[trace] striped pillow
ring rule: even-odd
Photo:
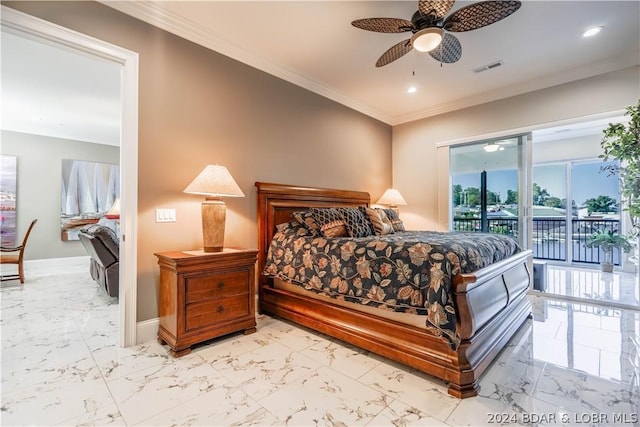
[[[387,216],[385,211],[381,209],[365,208],[368,217],[370,221],[374,228],[376,235],[383,235],[390,234],[394,233],[393,225]]]
[[[395,210],[390,208],[385,208],[387,209],[382,209],[384,210],[392,225],[394,230],[394,232],[405,231],[406,231],[402,220],[400,219],[398,214]]]

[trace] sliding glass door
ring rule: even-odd
[[[455,231],[486,232],[510,235],[517,239],[523,248],[528,247],[528,193],[526,184],[526,166],[527,161],[526,136],[522,135],[496,140],[479,141],[470,144],[451,146],[449,151],[451,191],[451,220],[450,229]]]
[[[567,234],[571,224],[571,212],[567,212],[567,200],[572,200],[567,197],[568,175],[566,164],[551,164],[549,165],[534,166],[533,171],[532,198],[533,236],[532,248],[536,259],[555,260],[564,261],[568,259],[568,254],[571,250],[571,246],[567,244],[568,239]]]
[[[593,248],[588,245],[588,239],[595,232],[611,232],[615,234],[621,232],[619,183],[617,176],[607,174],[604,170],[609,164],[596,159],[589,161],[567,161],[555,164],[537,165],[533,168],[533,248],[535,258],[563,262],[599,264],[604,259],[604,251],[599,248]],[[618,266],[621,262],[621,254],[619,248],[613,248],[613,263]]]

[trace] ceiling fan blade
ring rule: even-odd
[[[461,58],[462,50],[461,45],[459,41],[455,36],[445,33],[442,41],[438,47],[429,52],[429,55],[433,58],[442,63],[452,63],[456,62]]]
[[[411,39],[407,39],[396,44],[383,53],[377,61],[376,63],[376,67],[381,67],[390,63],[400,58],[412,50]]]
[[[444,30],[455,32],[462,32],[477,29],[492,24],[509,16],[520,8],[522,2],[515,0],[508,1],[483,1],[469,5],[458,10],[445,19],[443,26]]]
[[[414,28],[412,22],[405,19],[395,18],[366,18],[356,20],[351,23],[354,27],[366,30],[383,33],[400,33],[410,31]]]
[[[431,22],[436,22],[444,18],[444,17],[449,11],[452,7],[456,0],[419,0],[418,9],[421,15],[426,19]]]

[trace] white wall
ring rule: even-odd
[[[437,143],[476,137],[480,138],[511,130],[535,129],[545,124],[610,112],[617,112],[636,103],[640,95],[640,66],[626,69],[565,84],[441,115],[396,126],[393,129],[393,185],[400,190],[409,205],[403,207],[401,215],[409,229],[447,229],[446,212],[448,212],[449,170],[448,158],[438,157]]]
[[[556,162],[571,160],[579,160],[594,159],[603,153],[601,145],[602,133],[594,135],[587,135],[579,137],[557,140],[545,141],[536,143],[534,137],[533,152],[533,164]]]

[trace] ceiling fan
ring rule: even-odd
[[[456,0],[419,0],[418,9],[412,16],[411,21],[399,18],[371,18],[359,19],[352,22],[353,26],[365,30],[383,33],[392,33],[413,32],[412,37],[398,43],[390,48],[380,56],[376,63],[376,67],[381,67],[398,59],[413,49],[423,52],[428,52],[430,56],[442,63],[454,63],[460,59],[462,51],[459,40],[447,32],[462,32],[477,29],[492,24],[505,18],[512,14],[520,8],[521,2],[516,0],[498,1],[482,1],[461,8],[445,18]]]

